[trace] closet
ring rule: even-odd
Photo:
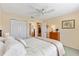
[[[27,38],[25,37],[27,37],[27,33],[26,35],[27,32],[27,29],[26,22],[17,20],[11,20],[11,35],[15,37]]]

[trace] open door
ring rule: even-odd
[[[41,36],[41,24],[39,23],[37,23],[37,26],[38,36]]]
[[[29,23],[29,34],[31,37],[35,37],[35,30],[32,24],[33,23]]]

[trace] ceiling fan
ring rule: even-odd
[[[43,16],[48,14],[54,12],[54,9],[47,10],[49,9],[43,8],[39,9],[32,6],[29,6],[35,10],[33,13],[34,14],[30,17],[33,18],[35,17],[33,16]]]
[[[41,15],[46,15],[47,13],[51,13],[55,10],[53,9],[48,10],[43,8],[41,9],[34,9]]]

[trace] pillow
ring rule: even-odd
[[[12,36],[7,36],[5,37],[7,39],[5,40],[5,47],[6,47],[6,51],[4,55],[10,55],[11,54],[11,55],[16,55],[17,54],[18,55],[19,54],[20,56],[21,54],[19,54],[21,50],[24,53],[21,49],[24,49],[25,50],[26,47],[26,43],[22,39],[19,40],[18,38],[17,40],[13,37]],[[19,48],[19,47],[24,47],[24,48]],[[20,51],[18,49],[20,49]],[[16,52],[15,50],[17,50]],[[20,44],[20,45],[19,45]],[[17,46],[18,45],[18,46]],[[17,46],[17,47],[16,46]],[[13,51],[14,51],[14,52]],[[17,53],[18,53],[18,54]]]
[[[4,43],[0,41],[0,55],[1,57],[4,53]]]
[[[1,40],[4,44],[5,38],[1,37],[0,37],[0,42]]]

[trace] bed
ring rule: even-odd
[[[0,48],[4,48],[2,47],[6,48],[2,50],[4,50],[2,53],[3,56],[63,56],[65,53],[62,43],[59,42],[54,40],[55,41],[48,40],[48,38],[37,38],[29,37],[31,38],[22,39],[20,38],[16,39],[11,36],[9,36],[5,38],[6,40],[5,39],[5,44],[0,43],[1,44],[3,45],[0,47]]]
[[[25,55],[27,55],[34,56],[32,55],[37,56],[63,56],[65,53],[62,43],[58,41],[54,40],[53,41],[47,38],[32,38],[34,37],[26,39],[25,40],[28,46],[28,48],[26,48],[27,54]]]

